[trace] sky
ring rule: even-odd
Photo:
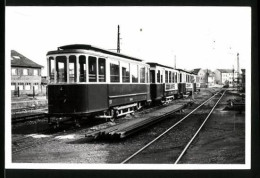
[[[155,62],[174,67],[174,59],[176,56],[176,67],[182,69],[191,70],[195,68],[201,68],[214,70],[218,68],[225,69],[231,69],[236,66],[237,53],[239,52],[240,68],[250,68],[251,54],[251,7],[176,7],[172,6],[162,7],[89,7],[85,6],[79,7],[57,7],[45,6],[47,7],[33,6],[10,7],[6,6],[6,29],[5,33],[6,41],[6,60],[10,60],[10,50],[13,49],[44,67],[42,75],[46,76],[47,67],[46,55],[48,51],[55,50],[60,46],[71,44],[87,44],[99,47],[105,49],[117,49],[117,26],[120,25],[121,42],[120,40],[121,53],[131,56],[143,59],[147,62]]]

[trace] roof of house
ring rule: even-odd
[[[202,68],[196,68],[198,69],[193,69],[191,72],[197,75],[201,69]]]
[[[11,50],[11,58],[12,58],[11,62],[11,66],[22,67],[28,67],[37,68],[41,68],[44,67],[34,62],[21,54],[14,50]]]
[[[231,69],[216,69],[222,73],[233,73],[233,70]]]

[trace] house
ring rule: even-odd
[[[11,92],[12,96],[14,95],[18,95],[18,91],[20,95],[33,94],[33,92],[38,93],[42,92],[41,83],[41,70],[44,67],[34,62],[21,54],[14,50],[11,50]]]
[[[217,69],[214,71],[215,75],[215,80],[216,84],[222,84],[220,85],[228,84],[233,86],[235,79],[236,77],[237,79],[237,73],[234,73],[234,70],[230,69]]]
[[[207,87],[208,83],[208,78],[209,80],[208,76],[211,71],[207,69],[204,69],[199,68],[195,69],[192,69],[194,70],[190,71],[196,75],[196,83],[200,83],[200,85],[203,89],[203,87]]]

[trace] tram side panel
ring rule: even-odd
[[[159,84],[151,83],[150,86],[151,99],[154,101],[161,100],[163,98],[164,94],[164,84]]]
[[[78,85],[74,84],[76,85],[49,85],[48,88],[48,104],[49,114],[58,114],[62,115],[71,114],[71,115],[76,114],[90,113],[98,111],[105,110],[108,108],[107,91],[107,85],[104,85],[100,86],[99,84],[85,85]]]
[[[150,100],[149,93],[150,88],[149,85],[145,84],[110,84],[108,87],[108,97],[109,107],[116,106],[124,105],[128,104],[133,103],[144,101],[148,101]]]

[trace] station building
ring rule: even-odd
[[[42,87],[41,82],[42,84],[41,70],[44,67],[34,62],[21,54],[14,50],[11,50],[11,92],[12,96],[17,95],[19,91],[19,95],[26,95],[33,94],[33,89],[35,93],[35,94],[42,93]]]

